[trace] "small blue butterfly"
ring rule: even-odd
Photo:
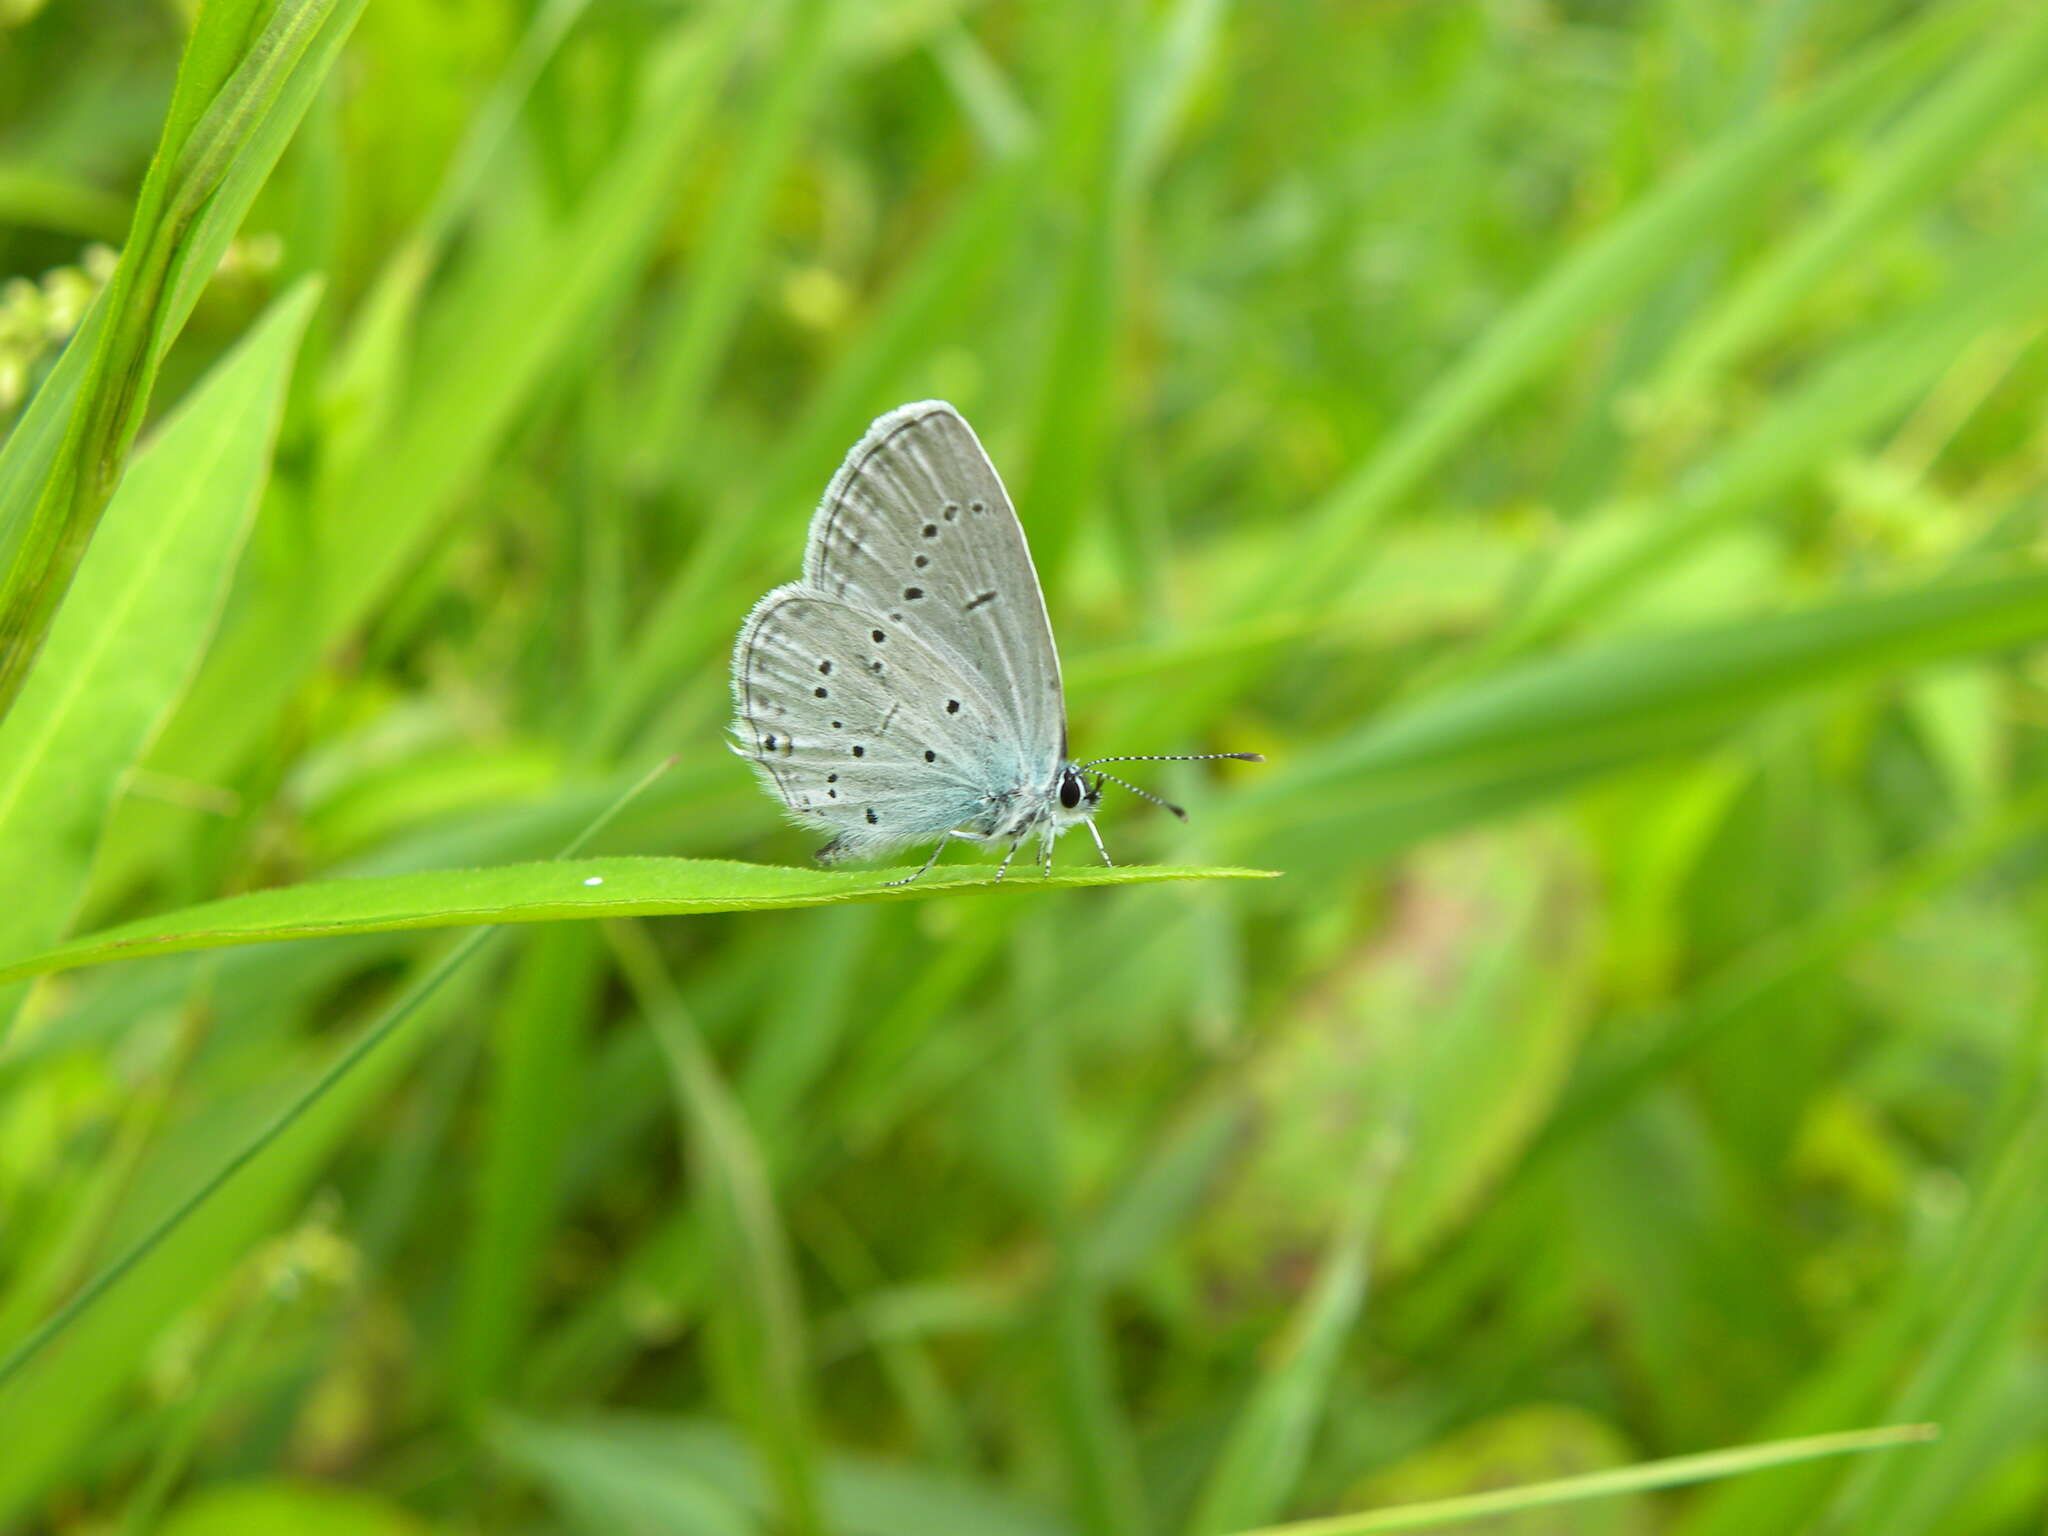
[[[1024,841],[1038,835],[1047,873],[1057,837],[1076,823],[1086,824],[1106,864],[1111,862],[1092,820],[1107,780],[1185,816],[1183,809],[1095,768],[1100,762],[1261,759],[1257,753],[1225,753],[1069,759],[1061,674],[1044,600],[1019,520],[986,453],[966,421],[947,403],[931,401],[902,406],[876,420],[836,473],[810,525],[802,580],[771,591],[752,609],[733,655],[736,750],[800,823],[824,823],[836,833],[816,854],[826,865],[936,838],[931,857],[903,885],[929,871],[950,839],[1008,842],[998,880]]]

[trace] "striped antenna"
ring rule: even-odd
[[[1101,757],[1074,764],[1077,769],[1092,770],[1101,762],[1236,760],[1258,762],[1264,761],[1263,756],[1255,753],[1230,752],[1203,754],[1151,754]],[[1096,779],[1112,782],[1166,809],[1184,822],[1188,819],[1186,811],[1180,806],[1114,775],[1096,771]]]

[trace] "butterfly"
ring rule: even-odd
[[[833,477],[810,524],[802,580],[772,590],[755,605],[740,633],[733,658],[733,745],[796,821],[834,832],[815,857],[829,865],[935,839],[930,858],[903,885],[927,873],[952,839],[1009,844],[996,873],[1000,880],[1023,843],[1037,836],[1048,875],[1055,841],[1077,822],[1087,826],[1106,865],[1112,862],[1093,823],[1105,782],[1115,783],[1185,818],[1183,809],[1097,768],[1102,762],[1262,759],[1254,753],[1172,754],[1070,760],[1060,668],[1045,604],[1021,524],[992,464],[967,422],[949,403],[928,401],[901,406],[875,420]]]

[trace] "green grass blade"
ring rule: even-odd
[[[456,496],[497,449],[519,410],[549,382],[549,370],[586,338],[583,327],[648,255],[685,155],[711,110],[718,84],[734,58],[750,9],[737,4],[668,37],[646,73],[646,100],[629,135],[564,227],[542,243],[519,234],[519,246],[442,296],[431,329],[438,340],[415,359],[408,408],[391,413],[392,432],[360,450],[361,471],[341,483],[316,511],[318,594],[290,582],[274,582],[224,636],[151,760],[158,771],[207,783],[228,778],[260,740],[326,650],[358,624],[437,535]]]
[[[1126,160],[1129,175],[1140,186],[1151,180],[1165,160],[1188,113],[1191,98],[1215,60],[1224,29],[1227,0],[1178,0],[1153,22],[1144,61],[1131,102]]]
[[[672,1462],[649,1457],[630,1444],[619,1445],[600,1428],[556,1426],[498,1414],[488,1425],[486,1439],[498,1459],[547,1488],[575,1528],[601,1536],[761,1536],[762,1523],[719,1486]]]
[[[1063,98],[1045,164],[1065,240],[1030,413],[1026,449],[1009,480],[1019,506],[1032,509],[1031,541],[1036,562],[1047,573],[1062,573],[1071,536],[1095,507],[1105,449],[1116,428],[1117,379],[1124,322],[1126,252],[1133,235],[1136,187],[1129,171],[1129,104],[1124,84],[1135,49],[1136,15],[1130,0],[1072,0],[1059,32],[1062,56],[1058,79]],[[1061,206],[1068,185],[1076,187],[1070,206]]]
[[[47,228],[97,240],[118,241],[127,229],[128,207],[120,200],[82,180],[30,166],[0,163],[0,225]]]
[[[621,925],[611,932],[621,969],[660,1041],[677,1102],[692,1171],[710,1215],[707,1225],[715,1241],[718,1280],[712,1314],[714,1364],[729,1412],[753,1429],[778,1502],[779,1526],[799,1536],[820,1536],[823,1531],[802,1299],[765,1162],[744,1110],[721,1077],[652,942],[638,926]]]
[[[1868,153],[1865,172],[1825,215],[1802,230],[1691,332],[1644,390],[1647,399],[1684,409],[1685,397],[1703,394],[1716,373],[1779,326],[1801,297],[1872,243],[1889,224],[1937,193],[1948,190],[1963,167],[1994,141],[2003,122],[2032,100],[2048,58],[2048,16],[2040,15],[1992,32],[1976,56]]]
[[[81,388],[100,353],[111,296],[103,292],[0,452],[0,570],[12,561],[35,504],[51,482]],[[117,208],[117,240],[125,230],[131,243],[154,223],[176,158],[191,130],[243,55],[265,0],[217,0],[195,24],[187,40],[161,135],[132,210]]]
[[[14,1437],[12,1459],[0,1460],[0,1520],[14,1501],[28,1496],[126,1377],[137,1352],[180,1303],[190,1301],[274,1214],[274,1203],[301,1181],[371,1095],[405,1061],[421,1035],[406,1029],[493,935],[485,927],[464,937],[300,1091],[202,1179],[178,1197],[130,1245],[0,1360],[0,1418],[35,1427]],[[669,765],[663,763],[602,811],[563,851],[570,859]],[[109,1297],[132,1297],[139,1290],[148,1299],[115,1309],[102,1304]],[[214,1197],[237,1186],[245,1198],[229,1204]],[[72,1381],[70,1372],[87,1371],[84,1383]]]
[[[1270,856],[1297,851],[1305,861],[1337,846],[1352,858],[1404,846],[1416,839],[1563,792],[1602,772],[1664,754],[1697,749],[1770,707],[1814,690],[2027,643],[2048,634],[2048,575],[2023,571],[1975,578],[1595,648],[1537,661],[1399,711],[1240,790],[1221,812],[1228,838]]]
[[[1220,1536],[1281,1513],[1294,1493],[1324,1411],[1341,1352],[1365,1303],[1373,1219],[1391,1159],[1376,1156],[1354,1175],[1359,1183],[1344,1224],[1324,1252],[1318,1272],[1291,1317],[1285,1340],[1258,1381],[1204,1483],[1189,1529],[1189,1536]]]
[[[1646,286],[1691,257],[1701,239],[1721,233],[1765,188],[1804,165],[1816,149],[1912,88],[1976,29],[1989,6],[1944,7],[1871,47],[1790,105],[1737,126],[1585,247],[1563,261],[1408,413],[1396,433],[1307,515],[1303,535],[1291,540],[1281,570],[1262,573],[1246,587],[1247,601],[1268,610],[1275,593],[1324,589],[1357,567],[1357,552],[1382,519],[1510,396],[1601,318],[1615,313]]]
[[[486,1090],[474,1168],[473,1231],[466,1245],[452,1357],[455,1393],[471,1409],[504,1392],[538,1303],[548,1240],[559,1217],[561,1165],[574,1128],[571,1113],[588,1048],[581,1029],[602,978],[592,929],[568,926],[546,930],[523,948],[507,997],[490,1021]]]
[[[1543,1484],[1350,1515],[1303,1521],[1245,1532],[1241,1536],[1369,1536],[1373,1533],[1419,1530],[1592,1499],[1682,1486],[1745,1474],[1822,1457],[1864,1453],[1924,1443],[1936,1438],[1933,1426],[1918,1424],[1810,1437],[1651,1462]]]
[[[52,398],[51,411],[69,414],[61,437],[48,429],[31,434],[24,454],[50,449],[48,461],[0,469],[0,715],[11,706],[121,474],[147,405],[158,366],[358,15],[364,0],[301,0],[279,6],[188,129],[178,112],[190,102],[182,88],[97,327],[82,328],[72,346],[91,345],[90,362],[77,373],[73,399]],[[217,70],[234,20],[249,11],[237,0],[195,31],[192,96]]]
[[[340,495],[361,471],[365,450],[386,437],[405,394],[404,368],[412,355],[420,296],[452,237],[490,186],[488,174],[509,141],[537,81],[591,0],[549,0],[526,30],[511,61],[490,90],[413,232],[395,247],[357,307],[321,384],[322,443],[317,497],[324,500]]]
[[[2024,1339],[2035,1325],[2048,1271],[2048,1200],[2042,1199],[2042,1172],[2048,1165],[2048,1106],[2042,1106],[2022,1125],[1994,1171],[1958,1256],[1957,1268],[1937,1308],[1939,1326],[1897,1402],[1908,1411],[1937,1411],[1962,1429],[2007,1416],[2011,1387],[2000,1365],[2020,1358]],[[1925,1468],[1860,1468],[1831,1512],[1826,1528],[1885,1536],[1916,1536],[1939,1528],[1943,1516],[1986,1470],[1968,1438],[1936,1447]]]
[[[1893,419],[1951,369],[1972,342],[2003,327],[2033,323],[2048,300],[2048,271],[2033,257],[2048,240],[2048,219],[2036,217],[2013,234],[1985,244],[1960,265],[1952,285],[1921,308],[1840,349],[1825,366],[1776,404],[1757,424],[1695,473],[1667,507],[1647,510],[1629,527],[1598,526],[1567,549],[1551,579],[1522,613],[1481,646],[1487,662],[1533,647],[1634,591],[1707,536],[1743,515],[1773,508],[1799,478],[1855,445],[1861,436]]]
[[[575,1509],[667,1508],[671,1499],[699,1500],[710,1489],[757,1522],[769,1514],[770,1504],[759,1467],[746,1445],[726,1426],[675,1418],[614,1413],[570,1423],[503,1417],[492,1436],[494,1446],[511,1464],[539,1475]],[[900,1463],[847,1453],[824,1456],[822,1483],[827,1518],[834,1536],[941,1536],[1074,1536],[1072,1527],[986,1485]],[[644,1524],[633,1529],[667,1534],[677,1526]],[[590,1528],[610,1532],[619,1526],[599,1523]]]
[[[594,918],[755,911],[862,901],[913,900],[948,892],[1021,891],[1220,878],[1264,878],[1269,872],[1245,869],[1085,865],[997,881],[994,866],[939,869],[908,885],[891,888],[887,881],[915,873],[915,867],[853,872],[756,865],[728,861],[622,857],[553,861],[479,869],[315,882],[232,897],[129,923],[0,966],[0,982],[119,959],[325,935]]]
[[[369,1100],[409,1058],[418,1034],[383,1051],[489,936],[485,929],[466,938],[395,1006],[373,1024],[274,1119],[147,1228],[145,1233],[0,1361],[0,1415],[17,1428],[8,1458],[0,1459],[0,1519],[62,1464],[71,1442],[88,1431],[158,1329],[199,1296],[243,1249],[277,1219],[283,1202],[302,1185]],[[235,1200],[215,1198],[232,1189]]]
[[[299,341],[319,290],[308,282],[287,295],[169,418],[117,491],[14,710],[0,724],[0,884],[15,895],[0,911],[0,953],[17,953],[54,942],[78,906],[101,827],[122,781],[179,695],[204,650],[268,474],[271,448]],[[13,1009],[0,990],[0,1034]]]
[[[1661,1022],[1639,1021],[1628,1031],[1629,1047],[1615,1057],[1595,1058],[1528,1151],[1526,1168],[1568,1147],[1705,1051],[1721,1034],[1761,1015],[1774,997],[1831,966],[1844,966],[1859,946],[1885,933],[1941,892],[2011,855],[2048,830],[2048,788],[2037,788],[2009,800],[1979,822],[1911,859],[1868,889],[1814,915],[1811,920],[1772,936],[1707,978],[1670,1009]]]
[[[1057,1400],[1057,1416],[1071,1498],[1084,1529],[1098,1536],[1133,1536],[1147,1529],[1148,1521],[1130,1419],[1122,1401],[1101,1288],[1090,1270],[1065,1148],[1071,1144],[1065,1012],[1047,991],[1051,965],[1052,932],[1042,912],[1017,927],[1013,958],[1013,1016],[1024,1054],[1019,1095],[1031,1152],[1032,1194],[1052,1241],[1054,1256],[1046,1326]]]
[[[659,329],[652,346],[652,376],[644,383],[640,407],[627,428],[636,481],[657,483],[702,430],[706,396],[735,331],[744,305],[760,280],[773,197],[783,181],[828,79],[837,11],[835,0],[791,0],[771,54],[773,72],[756,113],[735,135],[743,148],[685,277],[668,323]]]
[[[1754,1536],[1758,1533],[1885,1530],[1885,1521],[1925,1521],[1931,1503],[1961,1497],[1957,1479],[1982,1473],[1967,1423],[1987,1402],[2007,1425],[2014,1421],[1999,1362],[2011,1359],[2030,1287],[2038,1296],[2038,1272],[2048,1240],[2048,1215],[2037,1197],[2045,1128],[2038,1111],[1989,1143],[1976,1167],[1970,1212],[1896,1273],[1882,1307],[1836,1344],[1835,1355],[1798,1382],[1793,1397],[1772,1415],[1771,1428],[1792,1434],[1826,1422],[1917,1406],[1941,1412],[1944,1437],[1923,1464],[1897,1479],[1878,1465],[1847,1468],[1818,1463],[1776,1479],[1722,1485],[1696,1503],[1679,1528],[1685,1536]],[[1825,1519],[1831,1491],[1837,1508]],[[1902,1363],[1912,1363],[1899,1387]],[[2021,1089],[2036,1093],[2038,1078]],[[1951,1452],[1951,1436],[1964,1442]]]

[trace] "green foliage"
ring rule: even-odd
[[[1143,866],[1114,868],[1084,866],[999,881],[993,867],[940,872],[891,888],[915,869],[834,872],[721,861],[614,857],[294,884],[137,920],[0,966],[1,982],[117,959],[331,935],[427,928],[669,914],[755,911],[849,902],[915,900],[935,892],[966,889],[1008,890],[1142,884],[1181,878],[1257,878],[1264,871]]]
[[[0,716],[13,705],[120,474],[167,350],[354,24],[364,0],[282,0],[266,17],[262,0],[213,0],[196,20],[158,147],[138,194],[123,257],[106,290],[0,456]]]
[[[208,639],[269,469],[271,444],[295,350],[316,293],[302,285],[186,401],[123,481],[75,584],[78,600],[66,606],[19,703],[0,727],[0,877],[19,897],[0,919],[0,950],[16,954],[59,938],[86,888],[90,858],[122,780],[182,691]]]
[[[2001,0],[1231,7],[1220,0],[994,3],[227,0],[0,5],[0,1272],[0,1529],[1206,1534],[1424,1529],[2006,1536],[2048,1504],[2045,864],[2041,397],[2048,380],[2048,16]],[[981,428],[1022,507],[1065,653],[1077,751],[1262,750],[1268,763],[1132,767],[1192,813],[1184,826],[1129,798],[1048,879],[955,850],[937,870],[822,870],[725,748],[728,646],[753,597],[796,572],[807,512],[846,447],[882,409],[946,396]]]

